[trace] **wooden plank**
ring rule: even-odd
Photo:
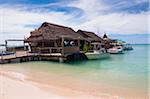
[[[24,41],[26,40],[18,39],[9,39],[7,40],[5,41]]]
[[[0,46],[7,46],[4,44],[0,44]]]

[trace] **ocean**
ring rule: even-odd
[[[1,67],[4,69],[22,73],[28,76],[28,80],[37,81],[46,84],[53,84],[59,86],[63,86],[74,89],[74,90],[87,91],[95,91],[95,93],[107,93],[119,96],[120,97],[135,99],[139,98],[140,99],[146,99],[148,96],[148,89],[149,67],[149,49],[150,45],[144,45],[140,44],[142,45],[133,45],[134,50],[130,51],[125,51],[124,54],[111,54],[109,58],[105,59],[96,60],[80,61],[76,61],[63,63],[55,62],[44,61],[40,62],[33,62],[19,63],[2,65]]]

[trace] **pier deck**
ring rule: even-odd
[[[19,62],[35,61],[47,60],[48,61],[58,61],[62,62],[66,60],[66,57],[62,56],[62,54],[60,53],[50,53],[46,54],[36,53],[30,53],[26,51],[19,51],[14,54],[10,55],[5,55],[0,57],[0,64],[8,63]]]

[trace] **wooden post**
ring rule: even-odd
[[[56,39],[54,42],[54,47],[56,48],[57,47],[58,48],[57,41]],[[59,49],[57,49],[56,50],[58,53]]]
[[[52,48],[49,48],[49,52],[51,55],[52,51]]]
[[[44,39],[42,42],[42,49],[44,46]]]
[[[24,42],[23,46],[24,44],[24,51],[26,51],[25,40],[24,38],[23,44]]]
[[[5,40],[5,46],[7,52],[8,45],[7,44],[7,40]]]
[[[80,37],[78,40],[78,46],[80,50]]]
[[[62,43],[61,41],[62,48],[62,52],[61,53],[63,57],[64,55],[64,37],[62,37]]]
[[[25,51],[26,51],[25,40],[25,35],[24,38],[23,42],[24,50]]]
[[[54,42],[54,47],[58,47],[56,40]]]
[[[3,61],[3,52],[2,50],[1,61]]]
[[[45,45],[44,44],[44,36],[42,34],[42,39],[43,37],[42,42],[42,47],[43,49]],[[41,52],[42,52],[42,51],[41,50]]]
[[[42,47],[40,48],[40,52],[41,54],[44,47],[44,39],[40,42],[42,42]]]

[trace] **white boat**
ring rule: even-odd
[[[111,48],[107,50],[109,52],[107,53],[114,54],[119,54],[123,53],[123,48],[121,46],[118,46]]]
[[[91,60],[98,59],[108,58],[109,57],[109,53],[107,53],[105,48],[103,48],[101,43],[97,42],[93,42],[95,43],[91,43],[92,48],[91,52],[87,52],[84,54],[88,57],[87,58]]]
[[[100,59],[108,58],[109,57],[109,53],[104,52],[106,53],[104,53],[100,51],[96,51],[96,50],[93,52],[89,52],[85,53],[85,54],[89,60]]]
[[[124,52],[125,51],[128,51],[133,50],[132,46],[129,44],[125,44],[123,47]]]

